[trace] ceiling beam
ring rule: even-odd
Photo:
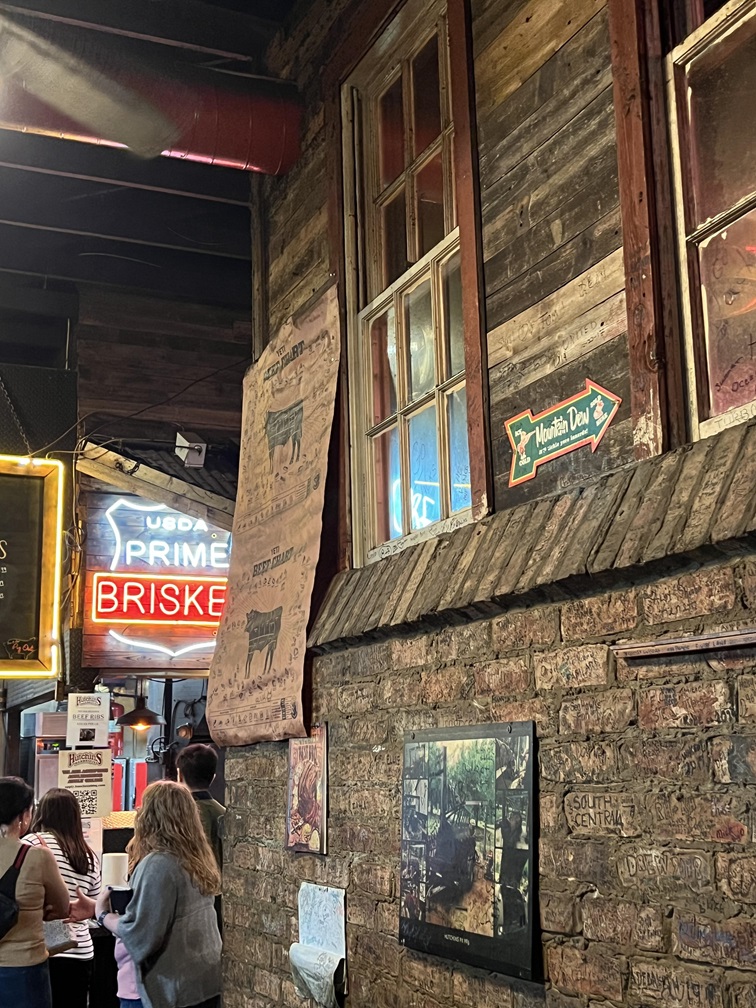
[[[224,204],[201,203],[183,196],[126,189],[114,185],[56,176],[44,180],[32,179],[24,172],[0,166],[0,223],[99,237],[170,249],[179,249],[203,255],[249,260],[251,253],[250,215],[248,208]]]
[[[247,173],[232,169],[167,158],[142,160],[129,151],[0,129],[0,166],[16,168],[40,175],[56,175],[163,193],[186,196],[196,199],[247,206],[250,200],[250,181]]]
[[[0,4],[0,9],[143,40],[185,48],[225,58],[248,60],[258,57],[277,29],[274,22],[239,12],[213,9],[196,0],[130,0],[126,3],[121,0],[11,0]]]
[[[132,493],[150,501],[164,504],[175,510],[195,518],[199,518],[226,531],[232,531],[235,502],[197,487],[101,447],[95,443],[87,442],[76,464],[77,471],[101,481],[124,492]]]
[[[11,280],[9,276],[0,274],[0,310],[56,318],[76,320],[78,316],[78,294],[46,289],[40,286],[34,286]],[[12,335],[0,333],[0,339],[6,336],[10,339]]]
[[[97,237],[0,224],[0,271],[84,283],[104,284],[186,299],[193,302],[246,308],[251,303],[251,278],[249,264],[244,260],[198,255],[189,251],[143,246]]]

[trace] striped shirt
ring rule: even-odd
[[[72,900],[76,898],[76,890],[79,886],[83,893],[92,898],[96,898],[100,892],[101,871],[99,862],[95,856],[95,867],[83,875],[74,871],[54,835],[48,832],[29,834],[23,838],[24,842],[32,846],[47,846],[53,855]],[[67,924],[73,941],[77,942],[77,947],[59,955],[78,959],[93,959],[94,950],[88,921]]]

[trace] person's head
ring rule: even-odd
[[[95,867],[95,856],[84,840],[81,817],[81,809],[77,798],[72,792],[61,788],[54,788],[46,792],[39,802],[31,829],[35,832],[47,831],[55,835],[64,854],[75,872],[85,874]]]
[[[147,855],[154,852],[168,853],[174,856],[188,873],[196,887],[205,895],[215,895],[220,892],[220,874],[215,857],[203,829],[196,803],[187,787],[172,781],[164,780],[148,785],[143,794],[141,808],[137,811],[134,835],[128,846],[130,871]]]
[[[1,777],[0,782],[0,834],[6,834],[20,837],[27,832],[32,818],[34,799],[34,792],[24,781],[17,777]]]
[[[211,746],[203,744],[192,744],[182,750],[177,759],[177,769],[179,776],[179,780],[191,790],[205,790],[211,786],[216,774],[218,758],[216,752]]]

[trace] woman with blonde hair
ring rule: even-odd
[[[136,816],[134,836],[128,847],[130,879],[133,895],[122,916],[111,911],[109,893],[103,893],[97,901],[97,922],[117,936],[134,967],[137,999],[122,991],[122,973],[127,974],[129,964],[116,948],[119,963],[119,997],[124,1008],[139,1008],[140,1002],[153,1008],[218,1008],[221,983],[221,943],[214,907],[214,898],[220,891],[220,875],[216,860],[203,830],[198,810],[189,790],[173,781],[160,781],[149,786],[144,792],[142,805]]]

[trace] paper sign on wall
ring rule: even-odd
[[[101,860],[103,852],[103,824],[101,818],[85,817],[82,820],[82,828],[85,842],[97,855]]]
[[[302,695],[307,630],[316,567],[320,550],[325,484],[340,351],[339,316],[334,286],[301,316],[285,325],[245,377],[239,484],[234,520],[228,591],[211,669],[206,717],[214,740],[220,745],[244,745],[261,741],[305,736]]]
[[[58,785],[72,792],[78,799],[83,817],[101,818],[110,814],[112,810],[111,753],[110,749],[89,749],[85,750],[64,750],[59,753]]]
[[[83,744],[104,749],[108,744],[108,727],[110,704],[110,695],[106,693],[76,693],[68,695],[68,708],[66,745],[73,749]]]

